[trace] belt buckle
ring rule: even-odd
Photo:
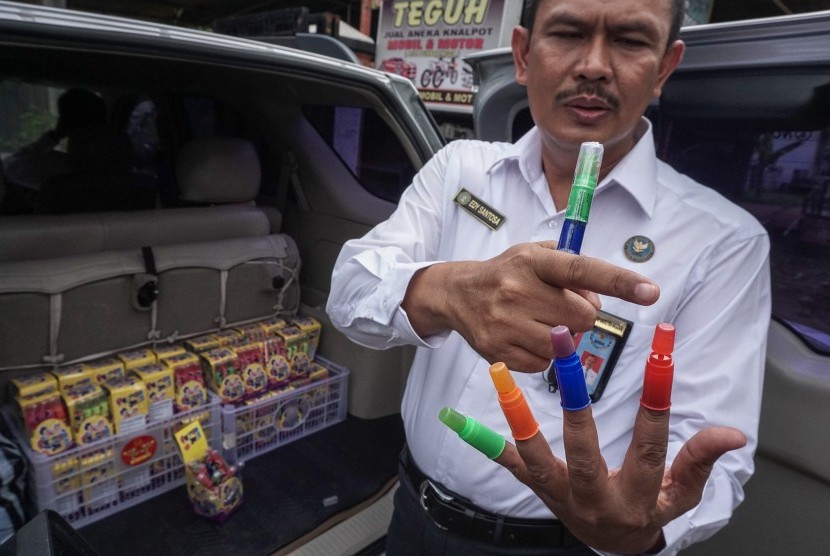
[[[447,527],[437,522],[433,517],[426,503],[427,499],[427,495],[426,492],[429,487],[437,496],[448,502],[453,499],[442,493],[441,494],[429,480],[423,480],[419,488],[419,502],[422,508],[436,527],[444,531],[448,531]]]

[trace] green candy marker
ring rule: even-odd
[[[460,438],[491,459],[495,459],[503,452],[505,445],[505,439],[499,434],[472,418],[464,415],[449,407],[444,407],[439,414],[439,419],[451,429],[457,433]]]
[[[557,249],[574,254],[579,254],[593,198],[594,192],[599,176],[604,149],[602,144],[595,142],[586,142],[581,144],[573,182]]]

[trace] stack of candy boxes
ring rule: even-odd
[[[164,432],[163,453],[177,453],[173,433],[194,420],[204,422],[206,435],[214,428],[207,423],[212,414],[205,409],[217,398],[224,404],[240,407],[328,377],[328,369],[314,361],[320,335],[320,323],[312,318],[298,317],[290,320],[274,318],[192,338],[180,343],[140,348],[11,380],[12,395],[20,428],[32,452],[48,456],[55,493],[62,502],[53,508],[69,518],[82,501],[106,508],[128,487],[146,491],[155,475],[170,472],[175,463],[166,458],[136,468],[135,472],[118,473],[111,447],[90,450],[83,447],[110,437],[138,435],[155,424],[173,422],[172,430]],[[82,497],[66,494],[81,491]]]
[[[158,346],[126,351],[115,355],[10,380],[13,402],[19,434],[32,452],[33,483],[39,508],[48,507],[57,511],[74,523],[94,521],[89,517],[97,511],[102,518],[111,506],[133,496],[148,497],[160,479],[162,483],[177,474],[180,483],[184,473],[175,472],[177,452],[172,434],[179,428],[194,421],[204,422],[207,434],[218,427],[218,413],[213,417],[207,407],[210,401],[197,357],[180,346]],[[127,444],[123,453],[113,454],[113,440],[136,437],[136,442]],[[154,461],[145,464],[143,458],[157,455]],[[208,424],[211,419],[217,422],[215,427]],[[155,436],[143,435],[151,429]]]
[[[184,344],[189,351],[198,355],[207,387],[215,393],[224,405],[249,405],[263,399],[276,396],[313,382],[328,378],[328,369],[314,360],[319,343],[321,324],[311,317],[296,317],[288,320],[277,318],[252,323],[210,334],[188,339]]]
[[[186,342],[188,349],[199,353],[207,385],[221,400],[223,443],[224,455],[231,463],[239,463],[345,419],[347,370],[317,356],[322,325],[314,318],[302,316],[286,319],[273,319],[253,323],[233,329],[192,339]]]
[[[206,405],[210,398],[208,390],[214,391],[223,404],[241,404],[276,395],[327,377],[329,371],[314,360],[319,342],[321,324],[311,317],[297,317],[289,320],[275,318],[189,339],[182,343],[136,349],[11,380],[13,398],[32,451],[51,456],[116,434],[138,432],[148,425]]]

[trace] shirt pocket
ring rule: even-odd
[[[601,397],[593,406],[595,417],[604,412],[605,407],[613,407],[635,395],[638,400],[641,392],[645,363],[649,353],[655,325],[646,323],[635,323],[630,332],[616,361],[611,369]],[[562,417],[562,411],[559,391],[551,391],[549,382],[556,376],[552,368],[547,371],[526,377],[522,387],[530,401],[534,411]],[[610,369],[606,368],[602,373],[608,373]],[[601,352],[601,347],[597,347],[597,352]],[[548,372],[552,373],[548,379]]]

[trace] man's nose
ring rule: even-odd
[[[611,54],[608,42],[600,35],[596,35],[586,42],[582,53],[582,58],[576,67],[579,78],[591,81],[608,81],[611,77]]]

